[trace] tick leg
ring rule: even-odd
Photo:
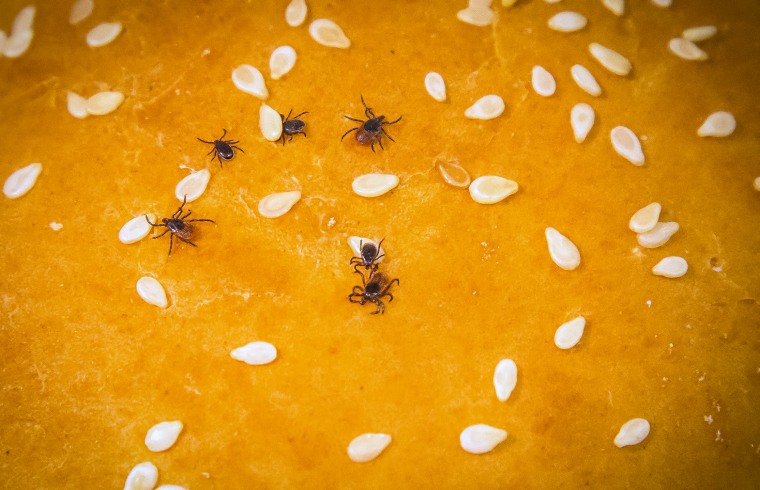
[[[151,238],[155,239],[159,238],[163,236],[169,231],[168,227],[167,230],[166,230],[162,233],[160,235],[154,236]]]
[[[245,153],[243,149],[237,146],[232,146],[232,148],[239,150],[241,152]]]
[[[364,124],[366,121],[351,117],[351,116],[344,115],[344,118],[348,119],[352,121],[357,122]]]
[[[400,116],[400,117],[393,121],[387,121],[380,123],[383,125],[387,125],[394,124],[400,121],[401,120],[403,116]]]
[[[378,140],[378,142],[382,150],[383,149],[384,151],[384,147],[382,141],[382,137],[379,137]]]
[[[212,145],[215,143],[209,141],[203,140],[199,138],[195,138],[202,142],[209,144],[213,144]]]
[[[295,116],[294,115],[294,119],[297,119],[303,115],[307,114],[310,112],[306,111],[304,112],[303,112]]]
[[[179,240],[180,240],[191,245],[195,247],[197,247],[198,246],[189,240],[183,238],[179,236],[177,236]]]
[[[222,142],[226,143],[230,145],[237,144],[240,142],[236,140],[227,140]]]
[[[170,246],[168,254],[170,256],[172,251],[173,245],[173,240],[174,234],[173,232],[170,236]]]
[[[286,118],[285,119],[285,120],[289,120],[292,113],[292,107],[288,114]],[[298,117],[297,115],[296,117]],[[282,118],[282,115],[281,116]]]
[[[293,137],[293,135],[291,135],[288,141],[292,141]]]
[[[382,133],[386,136],[392,141],[395,142],[395,141],[381,126]]]
[[[372,314],[384,313],[384,306],[383,302],[378,299],[374,299],[372,302],[376,304],[377,308],[375,312],[370,313]]]
[[[181,220],[185,220],[185,218],[189,217],[193,211],[189,210],[186,215],[179,218]],[[194,221],[193,219],[192,221]]]
[[[214,146],[207,154],[207,156],[215,152],[216,150],[216,149]],[[212,160],[213,162],[213,157]]]
[[[359,127],[355,127],[355,128],[350,129],[343,134],[341,138],[341,142],[343,140],[345,136],[354,131],[360,130],[359,129]]]
[[[359,274],[361,276],[362,280],[363,286],[366,287],[366,284],[364,274],[357,270],[355,270],[355,273]]]
[[[214,223],[216,222],[210,219],[194,219],[192,220],[188,220],[188,222],[209,222]]]
[[[222,140],[226,134],[227,130],[226,132],[226,129],[223,128],[223,135],[218,139]]]
[[[150,221],[147,216],[146,214],[145,216],[146,220],[151,226],[156,227],[166,226],[167,225],[159,224],[155,224]]]
[[[183,208],[186,203],[186,194],[183,199],[183,202],[178,209],[172,216],[172,218],[176,218],[181,215],[182,211]]]
[[[363,295],[364,294],[354,293],[353,293],[348,296],[349,301],[353,303],[362,303]],[[354,300],[353,297],[356,296],[360,298],[358,300]]]
[[[305,136],[303,137],[307,137],[307,134],[305,133],[306,132],[300,131],[297,133],[295,134],[301,134]]]

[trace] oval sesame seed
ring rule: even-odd
[[[309,34],[316,42],[324,46],[345,49],[349,48],[351,44],[350,40],[344,33],[338,24],[329,19],[316,19],[309,25]]]
[[[537,65],[532,68],[532,85],[535,92],[540,95],[546,97],[552,96],[556,90],[556,83],[554,77],[547,70],[540,66]]]
[[[759,176],[755,178],[753,182],[753,186],[755,190],[760,191],[760,176]]]
[[[4,48],[5,43],[7,40],[7,35],[4,30],[0,30],[0,55],[2,55]]]
[[[481,97],[475,103],[465,110],[464,116],[471,119],[489,120],[493,119],[501,115],[505,109],[505,105],[503,99],[497,95],[492,94]]]
[[[7,38],[3,44],[3,55],[8,58],[17,58],[24,54],[28,49],[34,36],[34,32],[30,29],[24,30],[14,31]]]
[[[63,228],[63,224],[58,222],[51,222],[49,225],[52,230],[55,231],[59,231]]]
[[[260,215],[267,218],[277,218],[282,216],[288,212],[301,198],[301,191],[290,191],[286,192],[274,193],[266,196],[259,201],[258,210]]]
[[[147,432],[145,438],[145,444],[148,449],[153,452],[161,452],[166,450],[173,446],[183,429],[183,423],[180,421],[164,421],[152,426]]]
[[[154,278],[147,276],[143,276],[136,282],[136,289],[139,296],[147,303],[162,308],[168,308],[168,300],[163,286]]]
[[[261,341],[255,341],[234,349],[230,353],[230,355],[233,359],[238,360],[250,365],[264,365],[273,362],[277,356],[277,351],[274,345],[270,343]]]
[[[571,124],[576,142],[580,143],[584,142],[591,129],[592,129],[595,121],[595,113],[593,109],[589,104],[583,103],[577,103],[571,110]]]
[[[587,18],[578,12],[570,11],[564,11],[556,14],[548,20],[548,26],[552,29],[561,32],[574,32],[583,29],[587,24]]]
[[[33,24],[36,12],[36,6],[30,5],[23,8],[19,11],[14,19],[12,26],[11,32],[33,30]]]
[[[564,323],[557,328],[554,337],[554,342],[557,347],[561,349],[569,349],[575,346],[581,339],[584,332],[586,321],[583,316],[579,316],[569,321]]]
[[[287,24],[292,27],[297,27],[303,24],[307,16],[308,8],[305,0],[291,0],[291,1],[286,8],[285,13],[285,19]]]
[[[732,113],[724,111],[718,111],[708,116],[697,132],[698,135],[702,137],[725,137],[730,135],[736,130],[736,121]]]
[[[555,229],[548,226],[545,230],[545,234],[551,259],[556,265],[565,270],[574,270],[580,265],[581,259],[580,253],[576,245],[565,236]]]
[[[41,163],[33,163],[15,171],[4,181],[3,192],[7,198],[14,199],[21,197],[30,191],[35,184],[38,177],[43,169]]]
[[[232,71],[232,80],[235,86],[242,91],[255,96],[263,100],[268,98],[269,93],[265,84],[263,76],[258,69],[248,64],[244,64],[239,66]]]
[[[458,160],[454,159],[445,160],[441,159],[436,162],[436,166],[444,181],[449,185],[459,188],[467,188],[471,182],[471,178],[466,169],[459,164]]]
[[[433,99],[440,102],[444,102],[447,98],[445,81],[439,73],[435,72],[430,72],[425,76],[424,83],[426,90]]]
[[[685,29],[682,34],[682,37],[687,40],[693,42],[700,42],[709,39],[713,37],[717,34],[718,30],[716,26],[712,25],[707,25],[703,26],[699,26]]]
[[[653,202],[635,212],[629,222],[629,228],[636,233],[645,233],[650,231],[657,225],[661,210],[661,205],[657,202]]]
[[[205,191],[210,180],[211,174],[208,169],[204,169],[190,174],[183,178],[175,187],[175,197],[181,202],[191,202],[198,199]]]
[[[487,175],[479,177],[472,181],[469,187],[469,191],[472,199],[479,204],[494,204],[502,201],[511,195],[518,191],[519,186],[516,182],[496,175]]]
[[[662,8],[669,8],[672,4],[672,0],[650,0],[652,4]]]
[[[686,274],[688,270],[688,263],[684,258],[677,256],[670,256],[664,258],[653,267],[652,272],[655,275],[662,276],[668,278],[679,278]]]
[[[363,245],[370,243],[377,247],[379,243],[375,240],[364,237],[354,236],[350,236],[347,240],[348,245],[351,249],[356,257],[361,257],[361,249]],[[378,250],[378,259],[375,260],[376,263],[380,263],[384,260],[385,252],[381,245]]]
[[[76,118],[81,119],[88,117],[89,113],[87,111],[87,99],[78,94],[69,91],[67,94],[67,108],[69,112],[72,116]]]
[[[259,121],[259,125],[262,135],[269,141],[276,141],[280,139],[283,129],[283,122],[279,113],[274,109],[266,104],[262,104],[260,108]]]
[[[392,439],[390,435],[382,433],[365,433],[354,438],[349,444],[347,448],[347,454],[352,461],[361,463],[370,461],[378,457],[391,442]]]
[[[95,94],[87,99],[87,112],[91,115],[106,115],[116,110],[124,100],[124,96],[121,92],[113,91],[106,91]]]
[[[480,27],[490,25],[493,23],[494,13],[490,7],[468,7],[457,12],[457,18],[463,22],[471,25]]]
[[[492,4],[492,0],[468,0],[468,5],[469,7],[478,8],[486,8],[491,6]]]
[[[399,182],[399,178],[395,175],[391,174],[382,174],[372,173],[362,175],[354,179],[352,183],[352,190],[358,195],[364,197],[375,197],[380,196],[388,192],[398,186]]]
[[[146,219],[146,216],[141,214],[126,222],[119,231],[119,240],[125,244],[130,244],[138,242],[147,236],[151,232],[152,227]],[[156,223],[156,216],[150,212],[147,217],[151,222]]]
[[[117,38],[121,32],[123,27],[121,22],[114,22],[110,23],[102,23],[90,30],[86,36],[86,42],[91,47],[101,47],[107,45]]]
[[[631,163],[638,166],[642,166],[645,162],[645,157],[643,153],[639,139],[633,131],[623,126],[619,126],[612,129],[610,136],[612,145],[616,152]]]
[[[158,480],[158,470],[155,465],[149,462],[143,462],[133,467],[128,476],[125,483],[124,490],[153,490]]]
[[[598,43],[591,43],[589,46],[589,50],[592,56],[605,68],[612,73],[622,76],[627,76],[632,69],[632,64],[628,59],[619,53]]]
[[[506,439],[508,435],[507,431],[484,424],[476,424],[468,427],[463,430],[460,435],[460,446],[467,452],[473,454],[483,454],[489,452]]]
[[[639,444],[641,442],[647,437],[650,431],[650,425],[648,421],[642,418],[634,418],[622,425],[614,440],[615,445],[620,448],[627,446]]]
[[[669,41],[668,46],[670,51],[679,57],[685,60],[704,60],[708,59],[708,54],[699,48],[697,45],[690,41],[682,38],[674,38]]]
[[[651,230],[645,233],[641,233],[637,235],[637,242],[642,246],[646,248],[657,248],[667,243],[672,236],[681,228],[677,222],[658,222]]]
[[[70,11],[69,18],[69,24],[75,25],[79,23],[91,15],[94,7],[94,0],[76,0],[73,4]]]
[[[617,16],[623,16],[625,12],[625,0],[602,0],[602,4],[610,11]]]
[[[292,70],[297,60],[297,55],[295,50],[290,46],[285,45],[277,48],[273,51],[269,61],[270,71],[270,75],[273,80],[277,80]]]
[[[580,88],[592,96],[596,97],[601,96],[602,90],[599,84],[591,72],[586,68],[579,64],[575,64],[571,69],[571,74],[573,79]]]
[[[502,359],[497,365],[494,372],[493,381],[497,399],[502,402],[508,400],[516,385],[517,379],[517,367],[514,361],[510,359]]]

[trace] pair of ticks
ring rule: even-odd
[[[383,238],[376,246],[373,242],[359,242],[360,256],[352,257],[349,264],[354,266],[354,272],[360,275],[362,280],[362,285],[353,286],[352,292],[348,297],[350,302],[362,305],[370,302],[376,305],[376,310],[370,314],[384,313],[385,306],[382,300],[383,297],[389,297],[388,303],[393,300],[393,295],[388,292],[394,283],[401,284],[398,278],[391,279],[384,273],[378,272],[379,260],[385,256],[381,252],[381,246],[384,240]],[[368,277],[358,269],[363,266],[368,273]]]
[[[396,142],[385,130],[383,126],[395,124],[401,120],[402,116],[392,121],[387,121],[384,115],[377,116],[372,108],[368,107],[362,96],[360,96],[364,107],[366,120],[360,119],[345,115],[346,119],[360,123],[357,127],[351,128],[342,135],[341,142],[350,132],[355,132],[355,139],[362,145],[369,145],[374,153],[374,144],[377,143],[384,149],[382,141],[383,135],[392,141]],[[223,160],[231,160],[234,156],[234,150],[244,151],[236,145],[240,142],[235,140],[225,140],[226,128],[221,137],[213,141],[208,141],[196,138],[200,141],[214,146],[208,154],[213,154],[211,161],[217,158],[221,166]],[[296,134],[307,135],[303,130],[305,126],[305,122],[298,118],[309,112],[302,112],[291,119],[292,109],[287,116],[280,114],[283,128],[281,137],[277,141],[282,140],[283,146],[288,135],[290,142]]]

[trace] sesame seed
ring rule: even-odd
[[[162,308],[168,308],[168,300],[163,286],[154,278],[147,276],[143,276],[136,282],[136,289],[139,296],[147,303]]]
[[[583,29],[587,24],[587,18],[578,12],[570,11],[564,11],[556,14],[548,20],[548,26],[552,29],[561,32],[574,32]]]
[[[119,231],[119,240],[125,244],[130,244],[138,242],[147,236],[150,232],[152,228],[146,219],[147,216],[141,214],[126,222]],[[151,222],[155,223],[156,219],[155,214],[149,213],[147,217]]]
[[[316,19],[309,25],[309,34],[316,42],[324,46],[345,49],[349,48],[351,44],[350,39],[344,33],[340,26],[330,19]]]
[[[73,4],[70,11],[69,18],[69,24],[75,25],[79,23],[91,15],[94,7],[94,0],[76,0]]]
[[[86,36],[86,42],[91,47],[101,47],[111,43],[112,41],[116,39],[121,32],[123,27],[121,22],[113,22],[111,23],[102,23],[90,30]]]
[[[733,115],[729,112],[723,111],[719,111],[708,116],[698,130],[697,134],[702,137],[725,137],[731,135],[736,128],[736,121]]]
[[[347,452],[349,457],[352,461],[361,463],[370,461],[378,457],[391,442],[392,439],[390,435],[381,433],[365,433],[354,438],[349,444],[347,448]]]
[[[625,0],[602,0],[603,6],[617,16],[623,16],[625,12]]]
[[[161,452],[166,450],[173,446],[183,429],[183,423],[180,421],[165,421],[152,426],[147,432],[145,438],[145,444],[148,449],[153,452]]]
[[[619,126],[612,129],[610,136],[611,142],[616,152],[631,163],[635,165],[640,166],[645,163],[645,159],[639,139],[629,128],[623,126]]]
[[[602,90],[599,84],[591,72],[586,68],[579,64],[575,64],[571,69],[571,74],[573,79],[580,88],[592,96],[596,97],[601,96]]]
[[[695,44],[687,39],[679,38],[674,38],[669,41],[668,46],[670,51],[679,57],[685,60],[705,60],[709,57],[707,53],[702,50]]]
[[[532,68],[532,85],[535,92],[540,95],[546,97],[552,96],[556,90],[556,83],[554,77],[547,70],[540,66],[537,65]]]
[[[500,96],[491,94],[482,97],[475,102],[475,103],[465,110],[465,117],[472,119],[488,120],[493,119],[501,115],[505,109],[505,105],[503,100]]]
[[[500,176],[492,175],[487,175],[476,178],[469,186],[469,191],[472,199],[479,204],[494,204],[502,201],[519,190],[518,183]]]
[[[670,256],[664,258],[653,267],[652,272],[655,275],[662,276],[668,278],[679,278],[686,274],[688,270],[688,264],[684,258],[677,256]]]
[[[255,96],[263,100],[267,99],[269,95],[263,76],[258,69],[248,64],[243,64],[234,69],[232,73],[232,80],[235,86],[242,91]]]
[[[6,180],[3,187],[3,192],[8,199],[15,199],[21,197],[30,191],[35,184],[38,177],[43,169],[41,163],[32,163],[12,173]]]
[[[262,135],[269,141],[276,141],[280,139],[283,129],[283,123],[280,114],[274,109],[266,104],[262,104],[259,112],[259,125]]]
[[[51,222],[49,225],[52,230],[55,231],[59,231],[63,228],[63,224],[58,222]]]
[[[278,80],[283,76],[292,70],[297,59],[296,51],[290,46],[285,45],[277,48],[273,51],[269,61],[270,71],[270,77],[274,80]]]
[[[358,195],[364,197],[375,197],[383,195],[396,187],[399,183],[399,179],[396,175],[390,174],[385,174],[372,173],[362,175],[354,179],[352,186],[353,191]]]
[[[571,110],[571,124],[576,142],[580,143],[584,142],[591,129],[592,129],[595,121],[595,113],[593,109],[589,104],[583,103],[577,103]]]
[[[124,95],[120,92],[114,91],[103,91],[105,92],[100,92],[88,98],[86,107],[87,111],[90,115],[106,115],[116,110],[120,106],[124,99]]]
[[[425,87],[429,95],[435,100],[443,103],[447,98],[445,81],[439,73],[435,72],[430,72],[425,76],[424,83]]]
[[[130,472],[125,483],[124,490],[153,490],[158,480],[158,470],[155,465],[149,462],[144,462],[135,466]]]
[[[629,222],[629,228],[636,233],[645,233],[650,231],[655,227],[658,222],[661,210],[661,206],[658,202],[653,202],[635,212]]]
[[[466,169],[459,164],[458,160],[454,159],[441,159],[436,162],[436,166],[444,181],[449,185],[459,188],[467,188],[471,182],[471,178]]]
[[[181,202],[191,202],[199,198],[205,191],[210,180],[211,175],[209,169],[204,169],[190,174],[183,178],[175,187],[175,197]]]
[[[657,248],[667,243],[672,236],[681,228],[677,222],[658,222],[651,230],[645,233],[641,233],[637,235],[637,240],[640,245],[646,248]]]
[[[502,359],[497,365],[494,372],[493,381],[497,399],[502,402],[508,400],[516,385],[517,379],[517,367],[514,361],[510,359]]]
[[[583,316],[579,316],[569,321],[564,323],[557,328],[554,338],[554,342],[557,347],[564,350],[574,347],[581,339],[584,332],[586,321]]]
[[[308,8],[305,0],[292,0],[285,9],[285,19],[287,24],[292,27],[297,27],[303,24],[307,16]]]
[[[286,192],[274,193],[266,196],[259,201],[258,210],[260,215],[267,218],[277,218],[282,216],[288,212],[301,198],[301,191],[292,191]]]
[[[713,37],[717,34],[718,30],[716,26],[712,25],[705,25],[685,29],[682,33],[682,37],[687,40],[695,43],[703,41],[709,39]]]
[[[69,112],[72,116],[76,118],[81,119],[88,117],[89,113],[87,111],[87,99],[76,93],[69,91],[67,94],[67,108]]]
[[[25,30],[20,30],[12,31],[3,44],[3,55],[8,58],[17,58],[24,54],[28,49],[34,36],[34,32],[30,29]]]
[[[483,454],[491,451],[508,437],[508,433],[504,430],[484,424],[476,424],[468,427],[463,430],[460,435],[460,446],[467,452],[473,454]]]
[[[33,30],[33,25],[36,12],[36,6],[30,5],[23,8],[19,11],[14,19],[11,32]]]
[[[667,8],[671,7],[672,3],[672,0],[650,0],[652,4],[662,8]]]
[[[468,24],[479,27],[491,25],[493,23],[494,15],[493,11],[490,7],[472,6],[457,12],[457,18],[461,21]]]
[[[755,178],[753,182],[753,186],[755,190],[760,191],[760,176],[759,176]]]
[[[556,265],[565,270],[574,270],[580,265],[581,259],[580,253],[576,245],[565,236],[555,229],[548,226],[545,230],[545,234],[551,259]]]
[[[259,341],[255,341],[235,349],[230,352],[230,355],[233,359],[238,360],[250,365],[264,365],[273,362],[277,356],[277,351],[274,345],[267,342]]]
[[[622,425],[614,440],[615,445],[620,448],[627,446],[639,444],[641,442],[647,437],[650,431],[650,425],[648,421],[642,418],[634,418]]]
[[[632,69],[632,64],[628,59],[619,53],[598,43],[591,43],[589,46],[589,50],[592,56],[605,68],[612,73],[622,76],[627,76]]]

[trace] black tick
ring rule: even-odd
[[[398,123],[402,118],[402,116],[393,121],[385,121],[385,115],[376,116],[372,108],[367,106],[362,95],[361,98],[362,103],[365,108],[365,114],[366,120],[362,120],[345,115],[344,117],[352,121],[361,123],[361,125],[346,131],[341,138],[341,142],[345,136],[356,130],[356,140],[363,145],[369,145],[374,153],[374,143],[379,143],[380,147],[384,149],[382,142],[383,135],[387,136],[391,141],[395,141],[385,130],[382,126]]]
[[[360,241],[360,256],[356,256],[350,259],[349,265],[354,265],[354,270],[358,272],[358,267],[364,266],[368,270],[376,271],[379,265],[378,260],[385,256],[379,252],[384,239],[382,239],[377,245],[372,242],[365,242]]]
[[[223,134],[220,138],[213,141],[208,141],[197,138],[200,141],[204,143],[213,145],[212,149],[208,154],[215,153],[211,160],[212,161],[216,158],[218,158],[221,168],[223,160],[231,160],[234,156],[234,149],[244,152],[242,148],[235,146],[240,141],[232,140],[225,140],[223,139],[226,134],[226,130],[225,128]]]
[[[171,254],[173,245],[173,239],[175,236],[180,240],[193,246],[198,247],[191,240],[194,234],[194,226],[189,223],[195,222],[207,222],[216,223],[212,220],[208,219],[195,219],[187,220],[186,218],[190,216],[192,212],[190,209],[183,217],[182,212],[186,202],[186,195],[182,204],[172,216],[171,218],[162,218],[162,224],[157,224],[153,223],[145,216],[147,222],[153,227],[166,227],[165,231],[159,235],[152,237],[154,239],[159,238],[170,232],[170,240],[169,255]]]
[[[390,303],[393,299],[393,295],[387,292],[394,283],[400,284],[399,279],[395,279],[389,280],[388,276],[381,272],[374,272],[370,273],[369,280],[365,282],[365,277],[360,271],[354,271],[362,277],[362,286],[354,286],[352,292],[348,297],[350,302],[363,305],[367,302],[374,303],[377,307],[376,311],[370,313],[373,314],[384,313],[385,306],[381,298],[388,296]]]
[[[291,118],[292,108],[287,117],[280,113],[283,124],[283,129],[281,137],[283,145],[285,145],[285,136],[291,136],[287,141],[291,141],[296,134],[302,134],[306,137],[306,133],[303,130],[305,126],[305,122],[299,119],[303,115],[309,112],[303,112]]]

